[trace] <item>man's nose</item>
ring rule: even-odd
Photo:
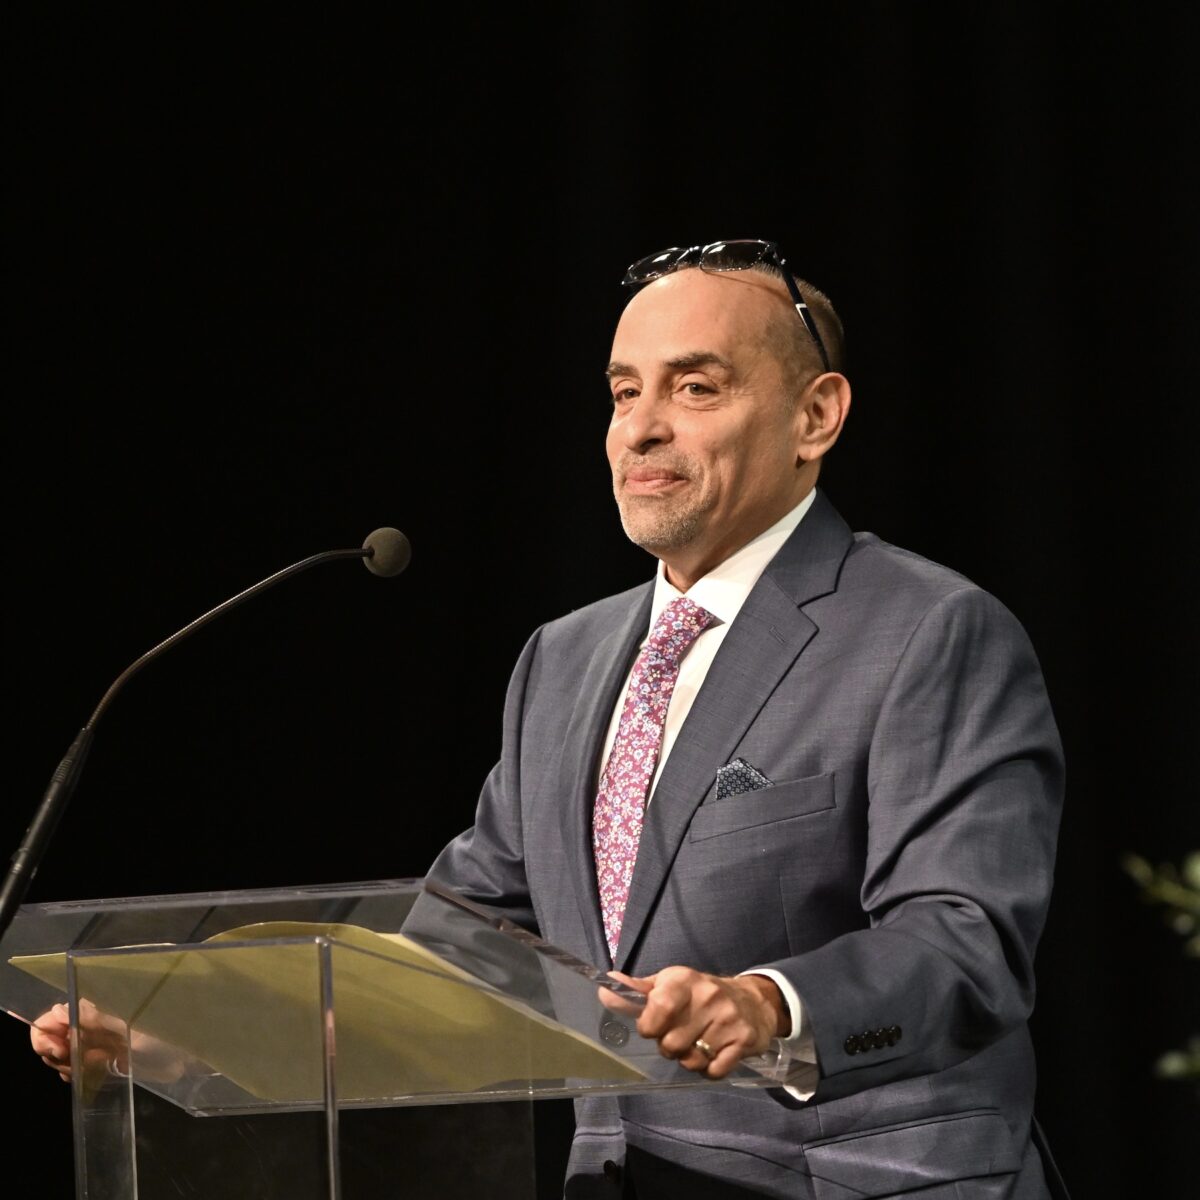
[[[627,448],[640,452],[653,445],[671,440],[672,432],[666,398],[654,390],[648,389],[641,393],[620,419],[620,430],[622,439]]]

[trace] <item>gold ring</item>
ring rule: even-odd
[[[717,1052],[709,1043],[699,1038],[694,1041],[693,1045],[703,1053],[710,1061],[715,1058]]]

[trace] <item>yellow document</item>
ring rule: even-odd
[[[401,934],[384,935],[351,925],[272,922],[234,928],[196,946],[131,948],[76,956],[77,989],[102,1012],[128,1023],[137,1036],[172,1045],[265,1101],[321,1103],[325,1062],[320,944],[331,946],[336,1088],[339,1101],[374,1101],[417,1095],[477,1093],[540,1082],[551,1087],[561,1081],[619,1085],[647,1078],[625,1059],[485,984]],[[65,991],[67,958],[62,953],[12,958],[12,964]]]

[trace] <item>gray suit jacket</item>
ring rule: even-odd
[[[795,985],[814,1029],[822,1076],[813,1101],[801,1103],[776,1090],[710,1089],[579,1102],[569,1195],[616,1194],[602,1164],[621,1162],[626,1144],[770,1195],[835,1200],[917,1193],[925,1200],[1045,1196],[1040,1159],[1030,1140],[1035,1068],[1026,1023],[1034,999],[1033,956],[1049,900],[1063,779],[1060,744],[1034,652],[1019,624],[995,599],[957,574],[866,534],[854,535],[820,493],[811,510],[759,580],[724,640],[661,775],[647,813],[615,967],[639,976],[676,963],[727,975],[754,966],[774,966]],[[502,757],[483,788],[475,825],[443,851],[429,874],[470,896],[498,906],[557,945],[597,964],[607,964],[589,836],[601,741],[648,620],[651,584],[585,607],[536,631],[517,664],[506,700]],[[773,786],[716,799],[716,771],[737,756],[755,766]]]

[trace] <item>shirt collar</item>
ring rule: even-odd
[[[714,616],[720,624],[731,624],[772,558],[776,555],[811,507],[816,495],[814,487],[803,500],[772,526],[746,544],[695,583],[685,595]],[[660,562],[656,574],[649,629],[653,627],[658,617],[667,605],[684,594],[674,587],[666,578],[664,564]]]

